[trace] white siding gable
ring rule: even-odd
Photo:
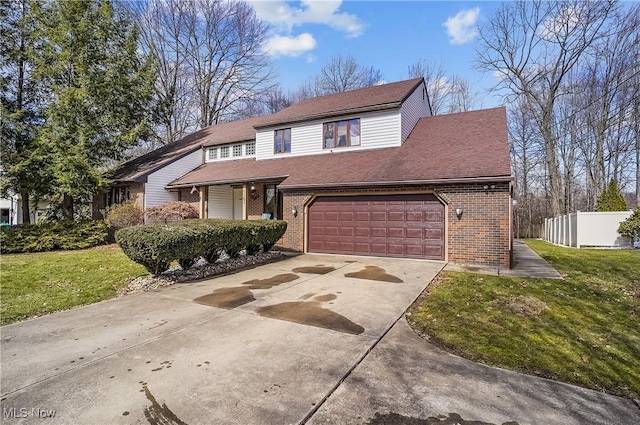
[[[333,148],[333,153],[345,152],[356,150],[396,147],[401,145],[401,119],[399,110],[389,111],[349,116],[295,124],[290,126],[275,127],[258,131],[256,137],[256,156],[257,160],[295,156],[322,154],[331,153],[332,149],[323,149],[323,123],[356,118],[360,118],[361,146]],[[291,128],[291,153],[274,154],[274,130],[281,128]]]
[[[166,185],[172,181],[184,175],[192,170],[202,164],[202,150],[196,150],[196,151],[169,164],[154,172],[149,175],[145,186],[144,207],[145,209],[160,205],[170,201],[178,201],[178,192],[170,192],[165,189]]]
[[[405,141],[415,126],[420,118],[431,115],[430,112],[427,97],[425,85],[421,83],[405,101],[402,105],[401,109],[402,123],[402,142]]]
[[[212,218],[233,219],[233,192],[231,186],[209,186],[208,191],[208,218]]]

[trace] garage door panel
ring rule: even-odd
[[[408,213],[407,211],[406,221],[411,222],[422,222],[424,219],[424,215],[422,211],[409,211]]]
[[[388,221],[400,221],[404,222],[405,220],[405,214],[404,212],[396,211],[390,211],[388,214]]]
[[[371,234],[371,229],[369,228],[358,227],[356,230],[355,236],[358,237],[364,237],[369,238]]]
[[[355,236],[354,233],[354,228],[352,227],[340,227],[339,230],[339,235],[342,237],[351,237]]]
[[[383,254],[383,255],[387,253],[387,248],[386,244],[377,244],[373,243],[369,246],[371,246],[371,253],[374,254]]]
[[[374,237],[386,237],[387,235],[387,230],[389,230],[385,227],[381,227],[377,228],[376,227],[372,227],[371,230],[371,236]]]
[[[444,259],[444,207],[433,194],[402,194],[400,195],[363,195],[339,197],[319,197],[309,206],[309,251],[317,252],[439,259]]]
[[[382,211],[372,211],[371,216],[371,221],[387,221],[387,213]]]
[[[371,220],[371,214],[368,212],[356,212],[355,219],[355,220],[359,222],[362,221],[367,222]]]
[[[425,215],[425,221],[428,222],[434,222],[439,223],[443,221],[443,217],[442,213],[438,212],[426,212]]]
[[[404,228],[389,228],[388,231],[388,237],[393,238],[404,238],[405,236]]]
[[[403,245],[393,244],[389,244],[388,247],[388,254],[393,255],[403,255],[405,252],[405,246]]]
[[[411,256],[420,257],[424,256],[424,250],[422,246],[420,245],[407,245],[406,247],[406,251],[407,255]]]

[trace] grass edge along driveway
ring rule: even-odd
[[[83,250],[16,254],[1,254],[0,259],[1,280],[0,291],[0,321],[2,325],[32,317],[93,303],[114,297],[119,289],[125,287],[131,277],[147,274],[145,268],[128,259],[116,244]]]
[[[562,248],[542,241],[530,240],[526,243],[563,275],[564,280],[501,277],[469,273],[445,272],[433,281],[407,314],[410,326],[435,345],[468,359],[503,368],[566,382],[616,395],[638,399],[640,392],[640,272],[640,250],[595,250]]]

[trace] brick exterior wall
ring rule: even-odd
[[[180,189],[178,196],[178,200],[189,204],[193,206],[197,212],[200,208],[200,194],[198,190],[192,194],[190,193],[192,189]]]
[[[358,190],[350,189],[317,191],[318,194],[352,193],[357,194],[415,192],[434,192],[444,200],[448,208],[446,228],[448,261],[455,263],[485,265],[508,268],[510,264],[511,237],[510,230],[510,202],[509,183],[504,183],[486,184],[490,187],[486,191],[483,184],[464,184],[412,187],[402,187]],[[314,191],[288,191],[283,193],[283,215],[288,224],[287,232],[277,244],[283,248],[298,251],[304,251],[304,235],[305,231],[304,206],[313,196]],[[462,206],[463,214],[459,220],[455,211],[458,206]],[[291,212],[293,205],[297,206],[298,214],[295,218]]]
[[[450,200],[448,212],[448,247],[449,261],[464,264],[475,264],[509,268],[510,264],[511,247],[510,220],[509,214],[511,201],[508,183],[495,184],[495,189],[484,190],[483,185],[455,185],[438,188],[438,190]],[[458,206],[462,207],[463,213],[460,219],[457,218],[455,210]]]
[[[246,188],[247,198],[247,208],[246,206],[248,220],[260,220],[263,212],[264,204],[264,185],[259,183],[255,183],[257,197],[255,199],[251,196],[251,192],[250,190],[251,184],[247,184],[247,190]]]
[[[285,234],[278,243],[278,245],[291,250],[304,252],[304,235],[305,219],[304,221],[305,211],[304,206],[314,193],[306,191],[301,191],[297,192],[283,192],[283,218],[287,223],[287,230]],[[298,213],[296,217],[293,216],[292,209],[295,205],[297,207]]]

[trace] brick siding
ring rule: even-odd
[[[194,207],[198,212],[200,208],[200,195],[199,191],[195,191],[192,195],[191,192],[192,189],[180,189],[178,197],[179,201],[187,203]]]
[[[488,183],[489,188],[485,191],[484,184],[464,184],[412,187],[402,187],[359,190],[350,189],[338,190],[321,190],[318,194],[352,193],[356,194],[401,192],[408,191],[412,192],[429,191],[440,195],[448,204],[448,219],[447,239],[448,261],[463,264],[487,265],[508,268],[510,264],[510,223],[509,214],[510,206],[509,183],[494,183],[494,188]],[[304,251],[304,206],[313,195],[314,191],[288,191],[283,193],[283,215],[288,224],[287,231],[278,244],[283,248],[298,251]],[[460,219],[457,218],[455,210],[459,206],[463,207],[463,213]],[[291,212],[293,205],[297,206],[298,214],[295,218]]]
[[[250,190],[251,184],[247,184],[247,219],[252,220],[257,220],[261,219],[264,207],[264,184],[255,183],[254,185],[256,189],[256,196],[254,199],[251,195],[251,191]]]

